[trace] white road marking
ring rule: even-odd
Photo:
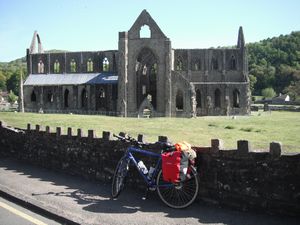
[[[1,207],[21,217],[37,225],[47,225],[47,224],[26,214],[6,204],[2,202],[0,202],[0,207]]]

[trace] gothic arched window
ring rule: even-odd
[[[176,96],[176,109],[179,110],[183,110],[183,92],[180,90],[178,90]]]
[[[103,60],[103,71],[107,72],[108,70],[109,72],[109,62],[107,58],[105,57]]]
[[[65,89],[64,94],[64,107],[67,108],[69,107],[69,100],[68,102],[69,98],[69,90],[67,89]]]
[[[220,108],[221,106],[221,92],[218,88],[217,90],[216,88],[214,96],[215,108]]]
[[[76,71],[76,62],[73,58],[70,63],[70,71],[73,73],[77,72]]]
[[[214,70],[218,70],[218,63],[217,59],[213,57],[211,61],[211,69]]]
[[[44,73],[44,64],[42,60],[40,60],[38,64],[38,73]]]
[[[236,60],[235,56],[231,56],[230,63],[230,70],[236,70]]]
[[[59,73],[60,71],[60,64],[57,59],[54,64],[54,73]]]
[[[31,102],[36,102],[36,95],[34,89],[31,94]]]
[[[81,107],[83,108],[87,108],[88,97],[86,89],[84,88],[81,93]]]
[[[233,92],[233,107],[238,108],[240,107],[240,94],[238,90],[236,88]]]
[[[87,62],[87,72],[93,72],[93,62],[90,57]]]
[[[202,107],[201,92],[198,88],[196,91],[196,108],[201,108]]]
[[[140,29],[140,38],[151,38],[151,31],[149,26],[147,25],[143,25]]]
[[[182,71],[183,69],[183,63],[181,58],[177,58],[176,63],[176,68],[174,68],[178,71]]]

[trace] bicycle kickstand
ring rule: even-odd
[[[145,192],[142,198],[142,200],[146,200],[148,197],[149,188],[147,187]]]

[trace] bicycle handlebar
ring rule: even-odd
[[[114,134],[113,135],[113,136],[120,140],[124,142],[130,143],[140,146],[145,146],[149,145],[148,143],[140,142],[134,138],[129,135],[126,135],[125,137]]]

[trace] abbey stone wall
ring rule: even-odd
[[[246,115],[250,113],[250,94],[248,73],[247,52],[242,28],[239,29],[238,42],[236,48],[222,49],[172,49],[171,41],[161,30],[148,12],[144,10],[139,16],[128,32],[119,32],[119,50],[88,52],[78,52],[44,53],[38,33],[35,33],[31,46],[27,51],[27,65],[29,77],[24,84],[24,103],[26,111],[90,113],[137,117],[146,115],[153,117],[162,116],[189,117],[211,115]],[[149,28],[149,35],[145,37],[140,34],[143,27]],[[38,52],[35,51],[36,39],[38,43]]]

